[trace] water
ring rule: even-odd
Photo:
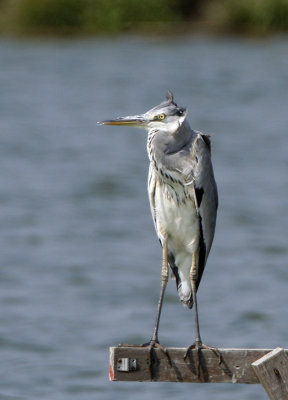
[[[215,240],[199,291],[200,320],[204,342],[221,347],[287,347],[288,294],[287,245],[288,152],[287,125],[288,79],[288,37],[262,40],[195,38],[160,39],[123,37],[49,42],[0,40],[0,94],[1,170],[0,210],[1,229],[0,308],[0,399],[109,400],[113,398],[145,400],[149,398],[187,400],[191,398],[220,400],[267,399],[261,385],[112,383],[108,382],[108,347],[123,342],[146,342],[151,334],[160,284],[161,251],[153,228],[146,191],[147,161],[145,131],[97,126],[97,120],[142,112],[161,102],[167,89],[173,90],[177,103],[188,107],[191,126],[212,134],[214,167],[219,190],[220,204]],[[179,304],[174,281],[169,281],[160,329],[160,339],[164,345],[185,347],[194,340],[193,314]]]

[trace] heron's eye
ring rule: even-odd
[[[157,118],[159,120],[164,120],[166,117],[167,116],[163,113],[162,113],[158,115]]]

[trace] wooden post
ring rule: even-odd
[[[278,347],[272,351],[262,357],[253,363],[252,362],[252,366],[259,380],[262,384],[268,395],[271,400],[288,400],[288,356],[287,351],[283,349]]]
[[[166,348],[168,356],[160,349],[153,349],[151,358],[148,347],[139,347],[133,346],[121,347],[110,347],[110,380],[115,381],[148,381],[185,382],[198,383],[202,382],[225,383],[246,383],[253,384],[260,383],[260,378],[255,374],[251,364],[260,359],[267,354],[271,352],[271,349],[218,349],[223,361],[219,365],[219,359],[213,351],[204,349],[199,352],[199,365],[197,350],[192,350],[184,362],[184,356],[186,349],[182,348]],[[283,367],[277,364],[276,368],[281,375],[281,383],[284,374]],[[288,355],[288,350],[283,350],[283,354],[287,359]],[[272,399],[283,400],[284,398],[273,397]],[[284,400],[288,399],[287,394]]]

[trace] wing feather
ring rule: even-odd
[[[211,146],[209,136],[205,135],[199,133],[194,142],[191,153],[194,168],[192,172],[195,195],[195,204],[199,214],[200,233],[199,246],[199,258],[198,271],[197,288],[199,285],[213,241],[215,229],[218,204],[218,194],[211,159]]]

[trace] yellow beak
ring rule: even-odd
[[[113,125],[119,126],[121,125],[126,126],[143,127],[147,126],[148,122],[150,122],[144,115],[140,115],[138,116],[134,116],[122,117],[110,120],[106,120],[98,122],[98,124],[105,125]]]

